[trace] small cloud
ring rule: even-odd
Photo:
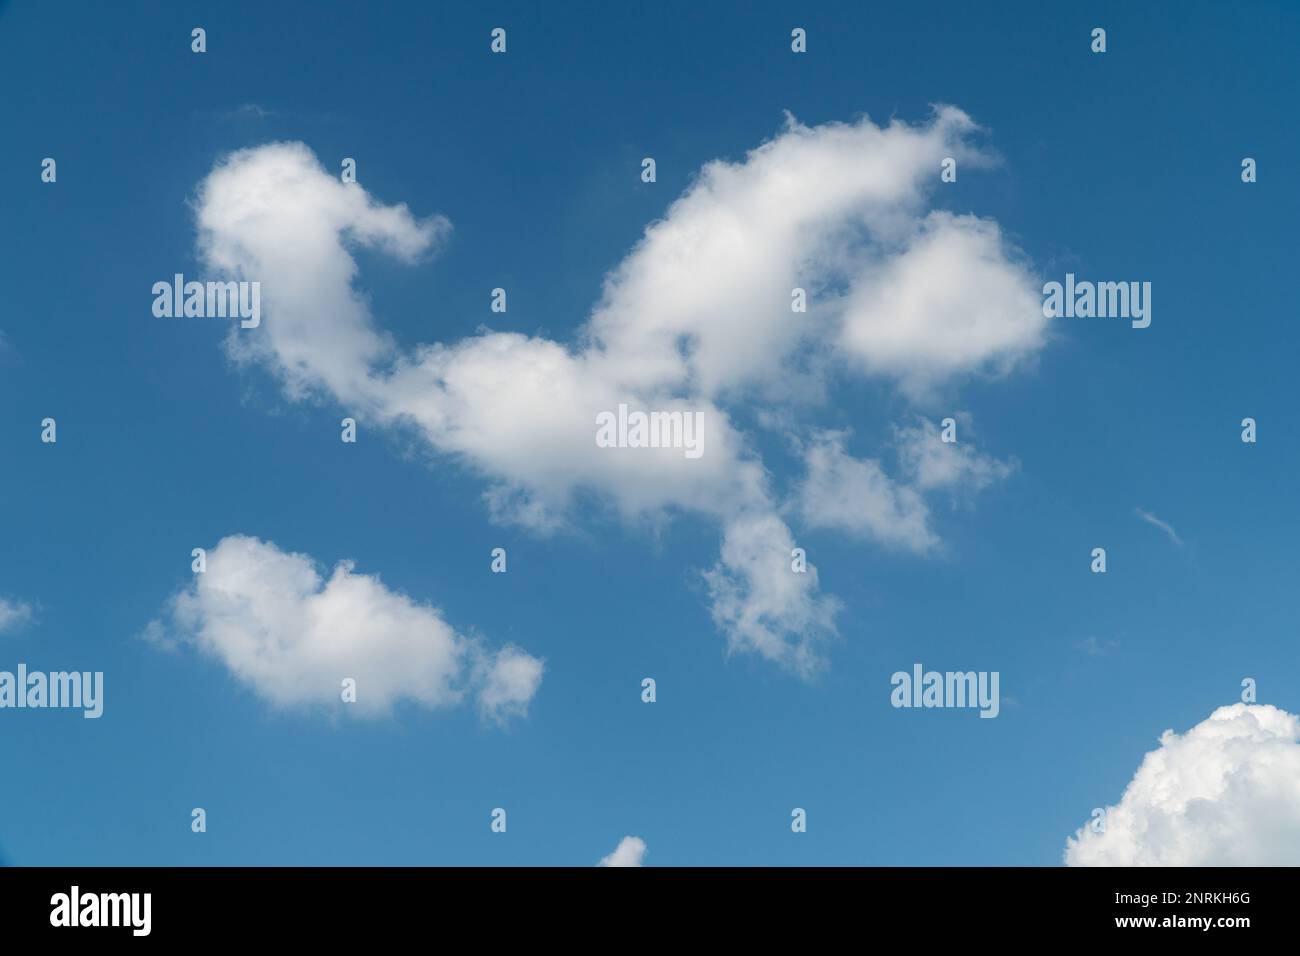
[[[626,836],[620,842],[613,852],[601,860],[597,865],[601,867],[640,867],[647,851],[646,843],[641,838],[634,836]]]
[[[159,650],[170,652],[178,652],[182,645],[182,641],[168,633],[166,628],[161,620],[156,619],[149,622],[137,636],[141,640]]]
[[[179,644],[192,647],[224,664],[236,679],[279,708],[339,707],[344,680],[353,680],[356,692],[347,709],[360,717],[383,718],[404,702],[434,709],[456,706],[474,696],[484,718],[503,725],[510,717],[523,717],[542,680],[544,662],[511,645],[495,650],[483,638],[454,629],[438,607],[415,600],[385,585],[378,576],[356,572],[354,561],[341,561],[325,574],[310,555],[282,550],[272,542],[244,535],[229,535],[207,550],[206,571],[198,574],[168,601],[163,616],[147,625],[139,637],[162,650],[174,650]]]
[[[1165,532],[1175,544],[1182,548],[1183,542],[1171,525],[1152,514],[1138,507],[1135,511],[1139,518]]]
[[[33,605],[23,602],[10,600],[0,597],[0,633],[16,630],[30,622],[34,613]]]
[[[1112,649],[1118,646],[1118,642],[1113,640],[1102,642],[1098,640],[1095,636],[1089,636],[1086,640],[1079,642],[1074,645],[1075,649],[1079,650],[1090,656],[1102,656],[1108,653]]]
[[[979,453],[968,443],[944,443],[940,426],[932,421],[918,419],[914,425],[894,429],[901,465],[921,491],[948,489],[973,494],[998,481],[1006,479],[1018,469],[1019,463],[1015,458],[1004,461]],[[956,412],[956,421],[966,436],[972,432],[972,418],[968,412]]]
[[[268,110],[255,103],[246,103],[223,114],[226,119],[262,119],[276,115],[274,111]]]
[[[541,682],[544,669],[544,662],[509,644],[497,652],[485,669],[486,677],[478,695],[479,710],[484,717],[498,724],[505,724],[509,718],[524,715]]]

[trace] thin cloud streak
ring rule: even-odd
[[[1141,508],[1136,508],[1135,512],[1142,520],[1164,531],[1177,546],[1182,547],[1183,542],[1171,525]]]

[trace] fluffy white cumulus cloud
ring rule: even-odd
[[[845,349],[868,370],[897,378],[908,395],[923,396],[938,382],[980,370],[1001,374],[1044,345],[1047,320],[1042,313],[1041,296],[1030,272],[1009,251],[996,222],[935,211],[918,224],[903,250],[860,275],[850,291],[841,341]]]
[[[433,449],[483,475],[491,517],[545,531],[561,528],[590,492],[628,522],[658,522],[680,511],[706,516],[722,530],[721,558],[705,574],[716,620],[731,644],[809,671],[837,604],[817,591],[815,571],[795,576],[788,566],[793,537],[753,437],[736,426],[736,413],[770,409],[794,417],[840,374],[884,375],[912,394],[975,371],[1002,372],[1041,345],[1043,322],[1036,285],[992,222],[928,211],[942,158],[953,155],[967,171],[993,161],[972,142],[979,130],[961,110],[943,106],[926,124],[877,126],[869,120],[810,128],[789,119],[783,132],[737,161],[712,161],[606,279],[593,311],[571,342],[492,331],[458,341],[401,348],[378,325],[356,283],[358,270],[349,246],[368,245],[410,262],[430,252],[451,228],[442,217],[417,218],[403,205],[387,206],[325,171],[305,145],[280,143],[234,153],[220,162],[198,190],[199,249],[206,266],[218,272],[262,281],[263,324],[257,331],[233,329],[227,345],[236,360],[262,363],[278,377],[290,398],[331,397],[360,418],[416,432]],[[703,454],[687,458],[680,448],[601,448],[595,441],[596,417],[619,407],[699,416]],[[859,467],[846,469],[884,500],[864,527],[896,539],[925,540],[924,512],[909,493]],[[791,309],[794,288],[807,291],[807,312]]]
[[[0,633],[16,630],[30,622],[33,616],[33,607],[28,603],[0,597]]]
[[[272,704],[284,708],[340,705],[344,679],[356,681],[356,701],[343,705],[363,716],[381,716],[403,701],[431,708],[452,707],[473,696],[483,716],[498,722],[525,712],[542,679],[543,662],[510,645],[493,652],[481,639],[457,632],[438,610],[388,588],[377,577],[356,572],[351,562],[341,562],[325,577],[310,556],[282,551],[275,544],[247,536],[228,536],[207,552],[206,571],[169,600],[166,621],[153,621],[146,635],[158,642],[191,645],[222,663],[236,678]]]
[[[962,110],[941,106],[928,124],[875,126],[870,120],[808,128],[789,117],[784,133],[747,154],[742,162],[712,161],[609,278],[589,331],[629,384],[689,383],[708,396],[781,377],[796,354],[807,350],[824,362],[840,348],[868,370],[923,385],[1037,348],[1045,322],[1038,287],[991,222],[925,210],[943,158],[951,156],[972,170],[993,160],[970,142],[978,128]],[[791,313],[791,293],[798,286],[809,294],[807,314]]]
[[[1269,705],[1238,704],[1220,708],[1181,736],[1168,729],[1160,738],[1160,747],[1146,755],[1117,806],[1107,807],[1104,833],[1085,825],[1066,841],[1065,863],[1078,866],[1119,866],[1300,865],[1300,717]]]
[[[263,360],[275,369],[292,395],[319,388],[349,399],[365,386],[369,367],[389,354],[393,345],[373,327],[366,298],[352,286],[359,269],[347,245],[375,248],[411,263],[430,251],[451,228],[443,216],[416,221],[405,205],[379,205],[358,184],[346,184],[325,174],[313,153],[302,143],[276,143],[235,153],[218,165],[200,185],[196,205],[200,255],[210,269],[262,284],[262,308],[277,318],[260,336],[230,335],[227,347],[238,360]]]
[[[598,867],[641,867],[647,850],[644,840],[635,836],[626,836],[619,843],[613,852],[600,860]]]

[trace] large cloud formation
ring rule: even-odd
[[[473,696],[483,717],[498,722],[524,714],[542,679],[543,662],[510,645],[493,651],[481,639],[456,632],[439,610],[387,588],[377,577],[356,573],[352,562],[340,562],[325,579],[310,556],[282,551],[275,544],[244,535],[227,536],[207,553],[206,570],[168,602],[168,621],[152,622],[145,635],[157,643],[191,645],[224,664],[238,680],[278,707],[341,706],[343,680],[355,680],[356,700],[345,705],[360,716],[381,716],[402,700],[430,708],[452,707]]]
[[[1238,704],[1217,708],[1210,717],[1181,736],[1167,729],[1160,739],[1160,747],[1146,755],[1117,806],[1107,807],[1104,832],[1096,832],[1087,824],[1066,842],[1065,863],[1077,866],[1251,866],[1300,864],[1300,717],[1269,705]]]
[[[732,413],[759,410],[808,454],[803,510],[813,525],[839,527],[919,551],[933,550],[936,539],[916,490],[897,487],[877,465],[849,460],[842,438],[818,438],[797,419],[841,375],[868,375],[894,382],[906,397],[922,399],[943,382],[1004,373],[1042,346],[1045,329],[1037,283],[993,221],[927,209],[945,156],[972,170],[992,160],[971,142],[979,130],[961,110],[942,106],[926,124],[877,126],[868,120],[809,128],[789,118],[784,131],[737,162],[711,161],[606,279],[598,302],[572,343],[492,331],[458,341],[400,349],[377,324],[355,282],[358,270],[349,246],[375,247],[410,262],[434,250],[451,228],[441,216],[418,220],[404,205],[382,206],[361,187],[329,175],[304,144],[277,143],[230,154],[199,187],[196,205],[201,259],[215,272],[262,282],[263,324],[255,333],[234,329],[226,345],[233,358],[270,368],[291,399],[327,398],[371,422],[413,430],[435,450],[483,475],[491,517],[544,532],[563,526],[579,492],[593,492],[628,522],[658,521],[678,511],[704,515],[722,528],[721,557],[705,574],[714,618],[735,650],[754,651],[806,674],[820,666],[822,641],[835,633],[836,600],[819,592],[817,572],[791,573],[792,534],[768,470]],[[676,448],[605,448],[594,442],[596,416],[624,405],[640,409],[701,414],[704,455],[688,459]],[[842,475],[871,496],[861,510],[831,507],[825,489]],[[807,312],[791,309],[795,288],[806,290]]]

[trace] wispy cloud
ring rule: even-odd
[[[1102,656],[1115,647],[1118,646],[1118,642],[1111,640],[1103,642],[1098,640],[1095,636],[1089,636],[1088,638],[1075,644],[1075,648],[1090,656]]]
[[[225,118],[230,119],[242,118],[261,119],[276,115],[274,111],[266,109],[259,105],[254,103],[245,103],[234,109],[230,110],[223,114]]]
[[[1174,543],[1180,547],[1183,547],[1183,542],[1171,525],[1155,516],[1151,513],[1141,508],[1136,508],[1135,512],[1142,520],[1164,531]]]

